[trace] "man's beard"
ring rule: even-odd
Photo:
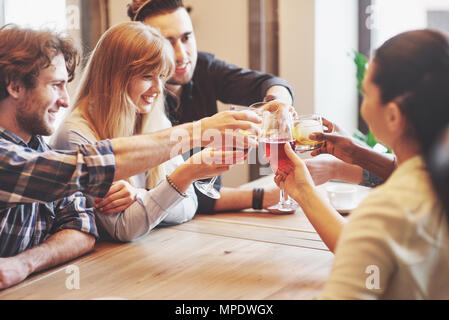
[[[39,113],[31,111],[29,107],[31,105],[34,103],[38,103],[38,101],[34,101],[31,99],[27,100],[23,106],[19,107],[16,113],[16,120],[21,129],[33,136],[36,135],[48,136],[53,134],[53,129],[49,125],[45,123],[44,118],[45,113],[47,112],[47,108],[39,109]]]

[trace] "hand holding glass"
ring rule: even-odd
[[[290,143],[293,149],[295,142],[292,134],[293,128],[293,121],[291,117],[286,118],[282,116],[277,112],[263,111],[262,133],[260,141],[264,143],[266,157],[270,163],[273,172],[276,173],[278,169],[285,170],[291,163],[285,152],[284,148],[286,143]],[[287,200],[283,188],[281,188],[279,203],[268,208],[269,211],[276,213],[292,213],[296,211],[297,205]]]
[[[214,176],[209,182],[201,181],[196,181],[194,184],[197,189],[198,190],[202,193],[211,198],[215,199],[219,199],[221,196],[219,192],[215,189],[214,188],[214,184],[219,176]],[[257,111],[255,109],[246,107],[239,107],[233,106],[232,105],[231,110],[236,111],[251,111],[255,112],[260,116],[260,113],[256,112]],[[239,132],[242,134],[253,137],[253,138],[257,138],[256,134],[246,130],[240,130]],[[223,152],[227,150],[226,146],[223,146],[222,148]],[[245,149],[245,153],[249,152]]]
[[[311,115],[299,116],[295,121],[294,131],[296,150],[300,152],[305,152],[317,149],[321,147],[323,141],[310,140],[309,135],[316,132],[324,133],[321,115],[312,114],[314,115]]]

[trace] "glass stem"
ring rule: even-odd
[[[213,187],[216,180],[217,180],[218,176],[214,176],[216,177],[213,177],[209,183],[206,188],[206,191],[210,191]]]
[[[285,207],[285,197],[284,184],[282,183],[280,190],[280,205],[281,207]]]

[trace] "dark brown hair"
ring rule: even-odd
[[[439,139],[429,154],[428,161],[428,167],[430,174],[432,180],[435,186],[435,189],[443,205],[449,214],[449,125]]]
[[[11,82],[18,81],[24,85],[27,89],[32,89],[36,86],[36,82],[41,70],[49,66],[53,58],[60,53],[64,56],[69,77],[69,82],[73,80],[75,73],[75,69],[79,62],[79,56],[78,51],[73,44],[72,40],[68,38],[51,31],[35,30],[27,28],[22,28],[16,25],[9,24],[0,28],[0,100],[5,99],[9,95],[6,89]]]
[[[436,192],[441,200],[446,206],[446,210],[449,219],[449,180],[442,181],[436,172],[434,157],[434,153],[443,133],[449,125],[449,41],[447,36],[437,31],[426,29],[402,33],[388,40],[376,51],[374,59],[373,82],[379,87],[383,104],[393,101],[397,102],[407,120],[409,128],[408,134],[416,140],[420,147],[422,155],[426,162]]]
[[[131,20],[136,21],[142,21],[151,16],[173,12],[179,8],[184,8],[183,0],[133,0],[128,6],[127,13]]]
[[[424,153],[428,150],[431,144],[436,141],[442,130],[449,122],[449,44],[447,36],[439,32],[427,29],[402,33],[386,41],[375,53],[374,61],[375,65],[372,80],[379,87],[383,104],[393,101],[397,102],[407,119],[412,131],[410,132],[419,143]]]

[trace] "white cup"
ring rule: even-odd
[[[333,207],[337,209],[351,209],[357,206],[357,189],[355,186],[347,185],[341,184],[343,185],[335,185],[327,187],[326,189],[328,197]]]

